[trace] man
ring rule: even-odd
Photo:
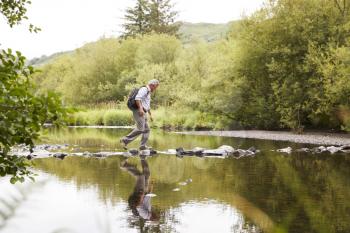
[[[123,144],[123,149],[127,149],[127,145],[134,140],[141,134],[142,134],[140,149],[141,150],[149,149],[146,144],[148,140],[150,132],[150,128],[149,127],[146,113],[148,113],[152,122],[153,120],[150,109],[151,93],[157,89],[159,85],[159,81],[155,79],[149,81],[147,86],[140,88],[135,98],[135,100],[137,107],[136,109],[132,110],[134,119],[136,123],[136,128],[126,136],[119,141]]]
[[[128,203],[131,210],[134,216],[138,216],[145,220],[149,220],[154,221],[160,218],[156,210],[151,208],[151,194],[153,187],[152,182],[151,185],[149,181],[150,175],[150,170],[147,162],[144,156],[141,156],[141,160],[142,172],[137,169],[136,165],[130,164],[126,161],[121,162],[121,168],[127,170],[132,176],[136,178],[135,186],[133,191],[130,195],[128,199]]]

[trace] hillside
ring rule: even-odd
[[[219,39],[221,39],[225,37],[230,27],[231,23],[222,24],[204,23],[193,23],[183,22],[179,30],[180,37],[183,42],[184,43],[188,43],[192,41],[203,40],[209,42],[215,41]]]
[[[179,30],[180,37],[181,41],[185,44],[195,41],[203,41],[210,42],[218,40],[224,38],[229,30],[232,24],[237,21],[235,21],[223,24],[203,23],[195,23],[183,22]],[[45,65],[49,62],[62,55],[73,51],[64,51],[62,52],[58,52],[48,56],[44,55],[38,58],[34,58],[28,61],[28,65],[37,66]]]
[[[62,51],[64,52],[59,52],[49,55],[50,56],[42,55],[41,57],[35,58],[32,59],[27,62],[27,65],[36,66],[41,66],[46,64],[52,61],[56,58],[62,55],[67,54],[73,52],[71,51]]]

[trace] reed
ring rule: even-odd
[[[173,129],[185,129],[189,130],[194,129],[210,129],[223,128],[218,118],[207,115],[198,111],[194,111],[189,109],[183,109],[179,110],[174,108],[167,108],[161,107],[152,111],[154,121],[151,126],[158,128]],[[134,124],[131,111],[129,109],[118,106],[114,106],[111,108],[107,104],[104,108],[100,108],[101,106],[79,110],[71,115],[69,122],[70,125],[94,125],[117,126],[129,126]]]

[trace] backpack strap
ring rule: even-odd
[[[144,87],[146,87],[147,91],[147,95],[150,93],[149,88],[148,90],[147,86],[141,86],[141,88]]]

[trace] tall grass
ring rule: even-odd
[[[70,119],[69,122],[70,125],[75,125],[79,126],[84,125],[102,125],[111,126],[115,125],[120,126],[124,126],[133,125],[133,120],[131,115],[129,111],[125,109],[126,110],[118,109],[88,109],[86,110],[81,110],[73,114]]]
[[[212,117],[198,111],[194,111],[189,109],[178,109],[161,107],[155,110],[152,110],[152,114],[154,121],[152,125],[153,127],[170,129],[209,129],[222,128],[219,119]],[[129,109],[116,106],[111,107],[113,108],[107,108],[110,107],[106,105],[86,109],[82,109],[72,115],[69,124],[79,126],[86,125],[123,126],[127,126],[134,125],[134,121],[132,117],[132,113]]]
[[[184,109],[178,110],[171,108],[170,109],[164,108],[159,108],[153,112],[154,118],[154,125],[159,128],[178,129],[211,129],[215,128],[215,122],[211,122],[208,117],[207,117],[202,113],[198,111],[188,110],[190,109]]]

